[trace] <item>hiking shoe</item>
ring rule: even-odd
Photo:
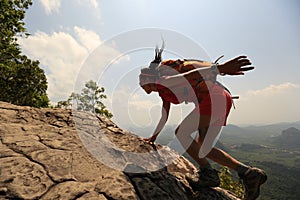
[[[245,173],[241,175],[239,173],[239,177],[242,179],[245,190],[244,200],[254,200],[259,196],[260,192],[260,186],[267,181],[267,176],[264,171],[258,168],[249,168]]]
[[[218,175],[218,171],[214,169],[210,168],[205,168],[207,169],[199,170],[197,174],[197,175],[186,176],[187,180],[193,189],[198,189],[208,187],[218,187],[220,184],[220,180]]]

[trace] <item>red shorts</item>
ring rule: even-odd
[[[200,114],[201,115],[207,115],[211,116],[212,121],[212,125],[217,126],[225,126],[226,124],[227,118],[229,114],[230,110],[232,106],[232,99],[230,95],[224,88],[217,84],[215,84],[208,95],[202,99],[198,106]]]

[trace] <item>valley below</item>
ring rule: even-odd
[[[261,195],[258,199],[265,200],[289,200],[298,199],[300,195],[299,184],[300,186],[300,122],[293,123],[284,123],[259,126],[249,126],[241,127],[234,125],[229,125],[223,128],[218,142],[216,146],[224,150],[237,159],[246,164],[264,169],[268,175],[268,179],[261,189]],[[168,145],[174,141],[174,134],[175,126],[167,126],[158,137],[157,142],[164,145]],[[143,136],[150,136],[151,128],[147,128]],[[132,130],[130,131],[142,133],[142,130]],[[234,179],[239,180],[233,171]],[[193,162],[186,154],[185,156]],[[216,168],[221,167],[216,164]],[[179,147],[175,147],[176,150]]]

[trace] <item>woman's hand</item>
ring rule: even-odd
[[[249,67],[245,67],[251,65],[251,63],[247,56],[239,56],[218,66],[218,70],[219,70],[221,74],[232,75],[244,75],[245,70],[246,71],[253,70],[254,68],[253,66]]]
[[[145,138],[144,141],[150,144],[154,144],[155,141],[157,137],[157,135],[154,135],[148,138]]]

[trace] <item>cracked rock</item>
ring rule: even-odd
[[[26,158],[22,157],[9,157],[5,158],[1,158],[0,163],[1,161],[0,170],[0,188],[6,188],[5,195],[6,197],[11,198],[34,199],[42,195],[47,192],[50,187],[54,184],[49,178],[45,169],[41,166],[37,164],[32,162]]]
[[[53,109],[47,108],[39,109],[27,107],[16,106],[8,103],[0,102],[0,199],[28,199],[89,200],[131,200],[204,199],[232,200],[237,198],[221,188],[215,188],[193,191],[185,177],[189,173],[195,173],[195,166],[170,148],[159,145],[150,145],[146,143],[139,137],[118,127],[110,120],[102,116],[96,116],[90,113],[80,112],[63,109]]]

